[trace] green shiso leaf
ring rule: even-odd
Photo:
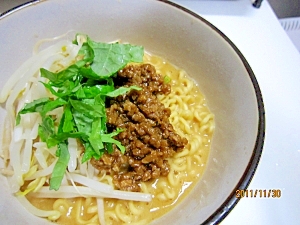
[[[63,142],[58,144],[58,149],[57,154],[58,160],[55,165],[50,179],[50,188],[48,189],[52,190],[52,189],[57,191],[61,185],[62,180],[64,176],[70,157],[69,150],[68,152],[68,147],[66,143]]]
[[[50,181],[50,189],[58,190],[64,175],[70,158],[67,140],[69,138],[76,138],[81,142],[85,149],[82,159],[82,163],[92,159],[90,158],[100,159],[105,152],[112,153],[114,144],[123,154],[125,151],[125,147],[113,137],[123,131],[119,129],[108,134],[106,124],[107,121],[105,103],[107,97],[111,98],[123,95],[132,90],[141,90],[141,88],[136,86],[115,88],[112,79],[120,69],[124,68],[130,62],[143,62],[144,48],[141,46],[136,46],[128,44],[95,42],[86,35],[86,41],[81,47],[76,58],[76,62],[65,69],[57,73],[41,68],[40,71],[42,77],[47,78],[48,82],[42,82],[46,89],[53,94],[54,98],[41,98],[33,101],[25,105],[23,109],[17,114],[16,121],[17,126],[21,121],[21,114],[32,113],[40,113],[43,121],[39,124],[38,133],[42,141],[46,143],[49,148],[57,145],[58,149],[56,153],[58,160],[54,168]],[[63,112],[60,120],[52,116],[50,112],[62,106]],[[72,43],[78,44],[76,40]]]

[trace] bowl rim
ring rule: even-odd
[[[209,26],[213,30],[221,36],[230,46],[238,56],[242,62],[247,72],[252,83],[254,89],[257,102],[258,112],[258,127],[256,139],[254,148],[250,159],[244,172],[236,186],[223,203],[216,211],[205,220],[202,224],[218,224],[222,222],[225,218],[233,209],[241,199],[236,197],[236,190],[246,190],[250,183],[254,175],[259,163],[262,153],[264,143],[265,135],[265,113],[264,104],[261,91],[257,80],[254,73],[246,59],[241,52],[237,47],[224,33],[211,23],[198,14],[182,6],[170,1],[164,0],[158,0],[158,1],[166,3],[179,9],[187,13]]]
[[[247,72],[252,83],[254,89],[257,102],[258,112],[258,127],[256,139],[254,148],[250,159],[244,172],[236,186],[223,203],[219,208],[203,222],[200,224],[218,224],[222,222],[225,218],[233,209],[241,199],[236,197],[236,190],[246,190],[250,183],[255,173],[259,163],[262,154],[265,136],[265,111],[263,99],[261,91],[257,80],[254,73],[246,59],[241,52],[237,47],[224,33],[211,23],[198,14],[176,3],[172,2],[168,0],[152,0],[167,4],[172,7],[174,7],[192,16],[196,19],[206,24],[211,29],[219,35],[220,35],[223,40],[227,42],[237,55],[242,62]],[[31,0],[16,6],[0,14],[0,20],[28,6],[40,3],[47,1],[48,0]]]
[[[35,4],[40,3],[44,1],[47,1],[45,0],[27,0],[27,1],[12,8],[5,11],[1,13],[0,14],[0,20],[4,18],[17,11],[21,10],[21,9],[29,6]]]

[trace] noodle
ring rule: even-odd
[[[107,196],[122,196],[126,199],[125,195],[119,191],[110,192],[109,188],[113,187],[113,180],[111,176],[97,170],[88,162],[80,163],[78,156],[81,146],[79,146],[75,139],[69,139],[71,150],[71,159],[68,166],[69,173],[64,178],[63,183],[68,184],[72,183],[75,189],[74,193],[60,192],[60,196],[79,196],[75,198],[64,197],[56,199],[34,197],[44,194],[43,186],[47,181],[57,160],[55,156],[56,148],[48,149],[45,144],[37,139],[38,132],[37,127],[41,120],[39,114],[32,114],[22,115],[22,126],[14,128],[12,138],[16,141],[11,141],[8,132],[3,133],[8,142],[2,143],[4,161],[10,159],[10,163],[13,170],[12,182],[15,186],[14,191],[21,195],[30,194],[19,199],[25,204],[29,204],[26,199],[32,204],[33,211],[39,209],[36,213],[55,221],[60,224],[99,224],[99,222],[107,224],[147,224],[170,210],[184,198],[195,185],[202,175],[208,158],[211,140],[214,129],[214,117],[207,107],[205,99],[195,84],[184,71],[177,68],[160,58],[149,54],[145,54],[143,63],[149,63],[155,66],[157,72],[170,78],[172,92],[166,96],[159,96],[159,100],[167,107],[171,109],[170,121],[177,133],[187,139],[188,143],[182,151],[175,154],[173,158],[169,159],[170,169],[168,176],[141,183],[141,190],[145,195],[149,194],[154,197],[151,202],[126,200],[112,198],[94,197],[90,197],[88,189],[82,189],[78,184],[91,185],[100,192],[107,193]],[[38,68],[43,67],[59,69],[65,67],[73,61],[78,49],[67,42],[61,42],[38,53],[16,72],[10,80],[10,84],[1,92],[1,101],[8,97],[8,118],[4,127],[11,127],[16,115],[16,111],[22,108],[24,103],[49,94],[43,90],[39,81]],[[52,114],[61,115],[61,107],[51,112]],[[15,83],[17,75],[22,73],[20,82]],[[69,49],[70,55],[66,54],[62,45]],[[38,63],[33,66],[31,62],[39,58]],[[16,102],[16,100],[21,94],[22,98]],[[103,186],[96,186],[100,181]],[[85,190],[84,194],[80,193]]]

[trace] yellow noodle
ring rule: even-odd
[[[93,216],[90,220],[86,220],[82,219],[83,209],[84,209],[82,203],[82,199],[80,198],[77,203],[75,208],[74,208],[76,212],[75,214],[76,216],[76,223],[79,224],[85,224],[98,221],[98,216],[97,214]]]
[[[92,214],[93,213],[97,213],[98,208],[95,204],[95,206],[91,206],[87,208],[87,213]]]
[[[143,193],[150,193],[148,189],[148,186],[143,182],[141,182],[141,189]]]
[[[191,137],[190,143],[191,147],[190,148],[190,154],[188,154],[192,156],[194,155],[198,152],[196,151],[199,151],[199,148],[202,143],[202,138],[198,137],[199,138],[194,138],[192,139]]]
[[[162,179],[158,181],[160,182],[157,183],[157,188],[163,189],[167,187],[168,185],[167,180],[166,179]]]
[[[181,171],[186,171],[186,166],[188,165],[184,164],[178,165],[174,163],[172,165],[172,169],[175,169],[173,170],[178,172]]]
[[[175,160],[177,158],[183,157],[189,154],[189,150],[187,148],[185,149],[184,150],[180,152],[175,154],[174,156]]]
[[[127,212],[126,208],[127,209],[125,205],[121,203],[122,204],[117,204],[115,210],[116,216],[117,214],[118,218],[124,222],[129,222],[131,221],[130,214],[129,216]]]
[[[187,171],[191,171],[192,167],[192,161],[191,157],[186,157],[186,163],[187,169],[186,167]]]
[[[199,155],[194,155],[193,157],[195,158],[198,163],[199,164],[203,163],[202,162],[201,156]]]
[[[180,164],[178,165],[185,163],[186,159],[185,157],[181,157],[179,158],[175,158],[173,161],[174,164]]]
[[[115,212],[116,211],[106,211],[105,214],[105,219],[106,223],[111,224],[113,224],[113,222],[117,223],[121,221],[119,219],[118,217]],[[109,223],[110,222],[112,223]]]
[[[113,183],[113,178],[111,176],[107,175],[106,175],[99,180],[102,182],[108,184],[112,186],[114,186]]]
[[[54,202],[53,207],[53,209],[60,211],[62,214],[68,212],[69,207],[70,209],[70,203],[69,205],[65,199],[58,199]]]
[[[188,120],[186,121],[191,121],[192,120],[194,116],[192,111],[186,111],[182,113],[181,114],[183,119]]]
[[[175,169],[173,167],[175,165],[172,165],[172,169],[170,171],[167,177],[169,182],[171,186],[177,186],[179,183],[179,179],[175,174]],[[163,191],[165,189],[164,187]]]
[[[160,193],[158,194],[157,194],[156,198],[160,201],[166,201],[167,199],[167,197],[163,194],[165,193]]]
[[[143,213],[144,209],[143,205],[142,203],[138,203],[131,201],[129,201],[128,204],[130,212],[135,215],[141,215]]]
[[[190,125],[184,118],[180,117],[179,116],[179,121],[183,131],[185,132],[183,133],[192,134],[192,132],[190,126]]]
[[[168,188],[166,188],[163,190],[165,195],[168,199],[173,199],[174,198],[176,194],[174,189],[170,188],[171,189]]]

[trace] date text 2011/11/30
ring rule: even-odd
[[[245,198],[243,197],[250,198],[280,198],[281,196],[281,190],[279,189],[254,189],[256,190],[250,189],[242,190],[238,189],[237,191],[236,189],[236,198]]]

